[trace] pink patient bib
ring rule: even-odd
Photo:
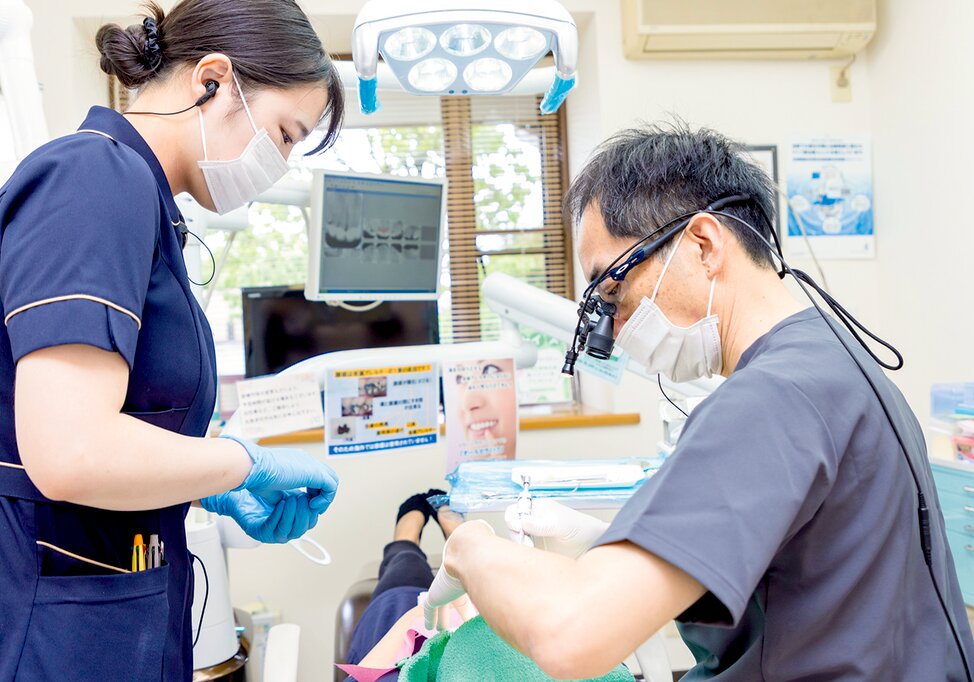
[[[396,662],[412,656],[419,652],[426,640],[435,636],[436,631],[426,629],[424,618],[420,615],[410,624],[410,628],[407,632],[402,645],[396,657]],[[357,665],[336,664],[336,666],[358,682],[376,682],[386,675],[399,669],[395,666],[384,668],[373,668]],[[463,624],[463,620],[455,610],[451,608],[449,612],[450,616],[449,629],[453,630]]]

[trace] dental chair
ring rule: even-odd
[[[340,603],[336,614],[334,648],[334,663],[339,664],[348,663],[347,656],[352,634],[363,613],[371,600],[372,594],[378,582],[378,578],[366,578],[357,581],[351,585]],[[347,674],[336,667],[334,671],[334,682],[342,682],[348,679]]]
[[[336,614],[334,644],[334,663],[339,664],[348,663],[347,659],[348,649],[354,629],[371,600],[373,592],[378,582],[378,572],[379,562],[372,562],[364,567],[360,579],[351,585],[340,602]],[[431,555],[429,559],[434,576],[442,561],[441,555]],[[335,667],[333,682],[342,682],[349,678],[344,672]]]

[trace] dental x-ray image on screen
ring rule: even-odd
[[[308,300],[435,300],[438,289],[441,233],[444,211],[444,189],[441,181],[377,175],[339,173],[317,171],[315,175],[312,192],[309,272],[305,293]]]

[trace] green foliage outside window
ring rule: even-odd
[[[499,270],[538,285],[544,267],[543,256],[514,254],[492,255],[488,252],[520,246],[515,236],[489,234],[490,230],[514,230],[539,226],[531,223],[540,220],[539,150],[518,135],[513,124],[475,125],[473,129],[473,177],[478,231],[487,232],[478,239],[478,246],[488,254],[481,257],[481,274]],[[240,288],[254,286],[299,285],[306,280],[308,241],[303,213],[295,207],[259,204],[251,207],[249,228],[235,236],[220,275],[208,312],[217,342],[220,374],[239,374],[242,340]],[[291,159],[301,159],[301,167],[291,171],[291,176],[310,182],[312,168],[409,176],[444,177],[443,130],[436,125],[391,128],[345,129],[336,146],[318,157],[300,157],[297,149]],[[571,399],[571,390],[565,382],[547,381],[541,395],[528,395],[529,402],[561,402]],[[499,322],[482,303],[481,314],[484,339],[496,338]],[[230,235],[219,231],[206,235],[206,242],[218,259]],[[534,340],[550,360],[553,349],[563,350],[560,344],[541,334]],[[449,295],[441,297],[441,330],[449,330],[451,321]],[[449,288],[449,274],[443,271],[443,289]]]

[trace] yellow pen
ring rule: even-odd
[[[136,534],[134,540],[132,568],[133,571],[142,571],[146,570],[145,563],[145,558],[143,538],[141,534]]]

